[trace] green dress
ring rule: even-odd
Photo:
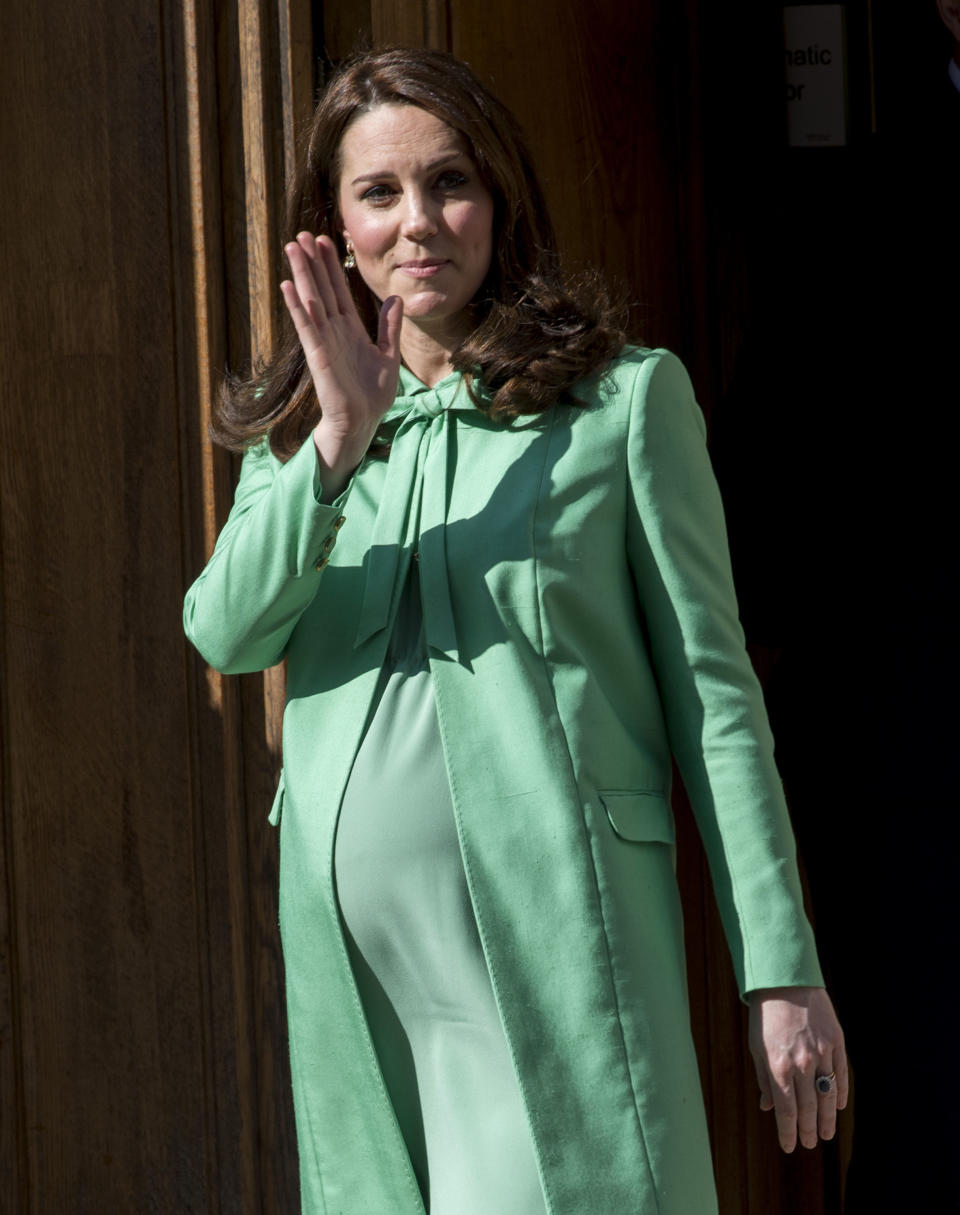
[[[546,1211],[531,1135],[482,948],[465,878],[441,743],[423,628],[417,563],[413,560],[401,599],[373,710],[342,801],[335,846],[337,892],[350,956],[370,1033],[427,1210],[433,1215],[536,1215]]]

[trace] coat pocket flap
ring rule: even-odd
[[[675,828],[672,812],[664,795],[653,792],[637,792],[603,791],[600,796],[610,822],[617,835],[626,840],[640,842],[660,842],[673,845],[675,841]]]
[[[279,825],[281,819],[285,785],[282,771],[279,782],[268,819],[269,824],[275,827]]]

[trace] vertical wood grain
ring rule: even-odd
[[[184,0],[179,19],[165,22],[167,78],[167,162],[169,166],[177,399],[180,431],[180,501],[183,579],[215,539],[218,517],[227,488],[224,461],[215,459],[208,446],[199,440],[209,426],[215,389],[212,370],[223,351],[224,310],[219,293],[219,180],[215,125],[215,89],[209,68],[215,39],[209,8],[202,0]],[[189,763],[195,866],[198,876],[198,970],[203,1002],[204,1067],[202,1079],[206,1126],[206,1175],[208,1195],[226,1192],[235,1199],[239,1191],[220,1170],[222,1130],[215,1116],[218,1091],[239,1095],[234,1079],[235,1065],[224,1075],[224,1052],[216,1050],[217,971],[208,964],[211,947],[222,942],[222,933],[209,931],[217,900],[207,879],[212,853],[206,845],[206,800],[202,790],[200,750],[209,752],[215,738],[220,754],[224,751],[223,732],[215,727],[213,738],[200,726],[198,701],[204,698],[223,715],[228,703],[220,678],[212,674],[201,685],[187,665],[186,706],[190,737]],[[223,801],[237,803],[226,780],[219,791]]]
[[[284,151],[282,132],[274,123],[271,102],[274,82],[268,74],[275,61],[274,32],[264,0],[238,0],[240,86],[243,138],[247,255],[247,290],[250,303],[250,353],[254,361],[265,357],[273,350],[279,297],[278,260],[276,252],[278,175],[276,171],[277,154]]]
[[[311,10],[302,0],[283,0],[277,7],[258,0],[238,0],[238,42],[242,106],[243,176],[249,328],[241,361],[255,364],[272,353],[278,337],[279,281],[287,271],[279,248],[284,192],[297,168],[303,130],[311,114],[315,83]],[[295,1209],[298,1183],[287,1048],[282,966],[277,927],[277,839],[265,820],[280,771],[285,678],[282,667],[240,680],[242,768],[246,802],[247,942],[250,952],[254,1029],[258,1052],[258,1124],[262,1198],[266,1211]]]
[[[295,1209],[298,1199],[295,1132],[293,1127],[277,915],[277,840],[265,821],[279,772],[284,683],[282,669],[223,682],[232,711],[224,770],[237,787],[237,812],[223,824],[228,852],[225,889],[233,932],[236,1033],[249,1047],[240,1061],[248,1159],[244,1190],[250,1202],[256,1188],[256,1210],[280,1212]],[[225,295],[227,316],[226,364],[241,373],[271,352],[275,342],[281,268],[279,230],[285,181],[296,170],[298,129],[312,110],[314,79],[310,4],[287,0],[278,7],[253,0],[239,0],[219,27],[219,90]],[[228,501],[218,516],[223,522]]]
[[[5,6],[3,94],[5,179],[0,313],[4,366],[0,445],[2,520],[6,868],[23,1084],[18,1117],[24,1167],[12,1211],[192,1210],[202,1207],[207,1189],[201,991],[184,705],[183,650],[178,628],[181,571],[176,386],[172,355],[171,275],[165,161],[164,48],[155,5],[112,6],[90,0],[51,11]]]
[[[285,74],[281,70],[275,77],[269,68],[279,66],[293,48],[287,47],[285,55],[277,55],[276,33],[263,0],[238,0],[240,81],[242,117],[246,233],[247,296],[250,310],[249,357],[253,365],[269,356],[276,346],[281,269],[278,244],[283,192],[282,164],[293,166],[295,157],[293,136],[284,137],[282,124],[277,121],[276,86]],[[264,673],[264,694],[271,710],[263,718],[270,752],[276,762],[281,752],[278,707],[283,710],[283,674],[276,670]],[[288,78],[291,90],[298,81]]]
[[[688,346],[689,315],[682,302],[681,274],[684,257],[678,222],[677,123],[673,66],[677,49],[670,6],[663,4],[620,5],[606,1],[586,7],[571,0],[549,5],[515,5],[506,0],[458,0],[451,9],[451,49],[475,68],[517,115],[529,136],[565,257],[572,267],[599,266],[624,287],[633,306],[634,326],[645,340],[683,352]]]
[[[16,923],[16,873],[13,865],[7,808],[10,782],[8,735],[10,708],[8,702],[9,676],[5,644],[0,647],[0,805],[4,809],[0,821],[0,1209],[14,1211],[21,1195],[29,1203],[28,1173],[23,1156],[25,1146],[23,1133],[24,1123],[22,1064],[22,1039],[20,1027],[20,1003],[17,981],[20,969],[16,953],[18,937]],[[0,637],[5,643],[4,596],[2,589],[2,549],[0,549]],[[3,501],[0,495],[0,538],[4,534]]]
[[[239,707],[236,687],[188,654],[187,660],[195,862],[201,906],[197,927],[205,1010],[206,1084],[208,1107],[208,1199],[213,1209],[258,1210],[257,1135],[255,1070],[245,903],[246,868]],[[189,582],[208,556],[229,505],[231,490],[230,460],[213,450],[206,436],[227,348],[219,110],[217,24],[212,6],[204,0],[185,0],[169,30],[170,160],[175,191],[172,198],[176,334],[181,440],[181,512],[184,541],[182,584]]]
[[[319,58],[327,65],[337,63],[355,52],[373,45],[371,6],[367,0],[324,0],[322,7],[322,25],[315,30],[316,50]]]
[[[371,0],[370,6],[372,33],[375,45],[383,47],[390,46],[419,46],[450,50],[451,0]]]
[[[13,1212],[192,1211],[286,1212],[296,1208],[297,1190],[276,918],[275,841],[265,827],[283,682],[248,689],[207,671],[181,635],[180,608],[183,586],[198,573],[230,505],[233,462],[211,450],[206,432],[221,370],[269,344],[277,276],[265,270],[276,251],[276,204],[293,150],[293,107],[310,108],[310,4],[287,0],[282,30],[272,8],[197,0],[115,8],[100,0],[33,9],[4,6],[1,147],[7,174],[0,204],[0,338],[5,369],[0,417],[0,787],[3,809],[0,868],[0,1208]],[[245,738],[253,733],[268,756],[251,794]],[[261,168],[248,178],[243,165],[255,149]]]
[[[296,0],[279,0],[277,7],[278,19],[278,49],[281,78],[281,101],[283,146],[283,178],[286,185],[294,180],[299,158],[300,145],[309,126],[314,106],[316,90],[316,62],[310,6]]]

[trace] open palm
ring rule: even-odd
[[[400,359],[399,339],[403,308],[399,297],[389,297],[381,308],[377,343],[372,342],[361,321],[331,238],[304,232],[285,247],[293,278],[280,284],[283,297],[294,324],[307,361],[322,412],[318,428],[327,443],[339,443],[365,448],[394,398],[398,383]]]

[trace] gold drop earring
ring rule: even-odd
[[[356,258],[351,242],[345,241],[347,252],[343,260],[342,264],[345,271],[353,270],[356,266]]]

